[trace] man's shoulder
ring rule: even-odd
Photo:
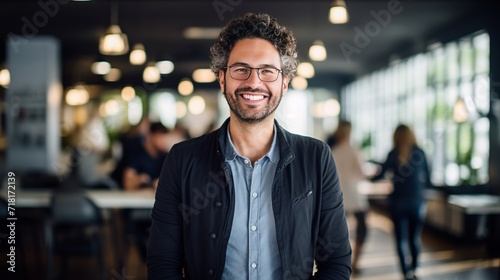
[[[172,150],[193,150],[206,149],[209,145],[210,147],[211,143],[215,141],[217,136],[215,132],[211,132],[206,134],[177,143],[172,147]]]
[[[304,148],[313,147],[330,150],[329,146],[323,141],[319,139],[310,136],[297,134],[290,132],[286,130],[283,130],[286,139],[290,145]]]

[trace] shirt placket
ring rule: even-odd
[[[259,260],[259,247],[260,249],[259,231],[260,201],[261,191],[260,187],[261,183],[261,171],[262,165],[260,161],[256,161],[253,168],[253,172],[251,172],[249,207],[248,231],[249,249],[249,280],[258,280]]]

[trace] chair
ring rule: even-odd
[[[132,244],[134,242],[137,247],[141,260],[146,264],[147,250],[147,246],[149,239],[151,224],[151,209],[123,209],[123,218],[125,223],[125,229],[127,236],[125,240],[125,255],[128,255],[130,249]],[[133,237],[134,241],[130,243],[129,237]]]
[[[72,187],[60,187],[52,192],[50,207],[50,215],[46,224],[46,234],[48,250],[48,272],[49,274],[48,279],[53,279],[57,278],[58,274],[64,279],[69,279],[73,278],[66,275],[67,259],[69,256],[80,255],[94,255],[97,261],[98,273],[101,278],[103,276],[104,260],[103,256],[102,233],[103,219],[101,211],[92,200],[87,197],[82,189],[74,186]],[[55,261],[56,255],[60,255],[61,263],[61,272],[59,273],[56,268]]]
[[[32,216],[24,211],[26,209],[18,209],[11,199],[0,196],[0,253],[4,256],[11,253],[11,247],[15,246],[15,262],[16,270],[15,275],[7,270],[7,267],[12,267],[9,263],[0,273],[0,279],[32,279],[34,275],[45,269],[45,262],[37,262],[28,269],[17,269],[20,267],[27,267],[29,263],[30,255],[34,255],[36,258],[43,257],[43,239],[40,238],[43,234],[43,220],[43,214],[40,216]],[[16,226],[13,228],[7,227],[12,223]],[[15,210],[10,214],[9,206]],[[7,189],[0,189],[6,193]],[[9,239],[12,235],[16,239]],[[10,256],[5,259],[10,261]]]

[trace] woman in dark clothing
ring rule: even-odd
[[[389,209],[392,220],[394,224],[394,230],[398,255],[402,272],[406,279],[416,279],[415,275],[415,271],[418,265],[418,257],[420,250],[420,235],[423,225],[425,213],[425,202],[424,191],[426,186],[430,186],[430,178],[428,165],[424,151],[417,145],[414,133],[407,125],[399,125],[396,129],[393,138],[394,147],[389,153],[380,173],[372,179],[372,181],[380,179],[386,175],[390,175],[393,186],[393,190],[389,197]],[[411,255],[411,263],[407,265],[407,247],[409,247]]]

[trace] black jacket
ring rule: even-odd
[[[391,202],[391,206],[395,206],[397,210],[401,206],[416,206],[425,202],[424,189],[431,186],[429,166],[424,151],[420,148],[416,146],[411,149],[408,163],[402,166],[399,162],[399,155],[397,149],[392,149],[389,153],[386,160],[381,166],[381,172],[370,180],[375,181],[384,178],[387,173],[391,173],[391,180],[393,184],[393,190],[389,197],[389,201]]]
[[[231,230],[234,208],[234,190],[231,171],[224,159],[220,144],[227,132],[228,119],[221,128],[209,134],[177,144],[171,150],[164,164],[156,193],[156,200],[152,213],[152,225],[147,258],[148,279],[221,279],[224,268],[226,250]],[[351,251],[338,176],[329,147],[322,141],[307,137],[291,134],[283,129],[276,123],[280,152],[280,159],[273,184],[272,199],[278,245],[280,253],[284,279],[349,279]],[[312,277],[313,263],[316,262],[318,272]]]

